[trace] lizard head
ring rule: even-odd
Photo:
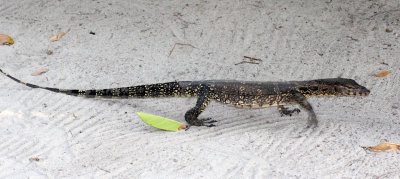
[[[363,86],[359,85],[358,83],[351,79],[339,78],[333,78],[329,79],[324,79],[312,80],[309,87],[309,92],[310,90],[311,95],[322,96],[368,96],[370,92],[368,89]]]

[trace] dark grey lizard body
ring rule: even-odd
[[[309,117],[308,122],[308,126],[317,125],[317,120],[311,105],[308,103],[307,98],[314,96],[365,96],[369,94],[369,90],[358,84],[353,79],[336,78],[305,81],[273,82],[230,81],[219,80],[199,81],[190,81],[172,82],[119,88],[86,90],[64,89],[45,87],[40,86],[23,82],[7,74],[0,69],[3,74],[17,82],[32,88],[40,88],[59,93],[76,96],[91,98],[140,98],[163,97],[197,97],[198,99],[195,106],[186,112],[185,119],[190,125],[203,125],[212,126],[210,119],[198,119],[198,117],[212,100],[240,108],[261,108],[273,106],[277,106],[282,114],[291,114],[297,110],[288,111],[283,105],[298,104],[308,112]]]

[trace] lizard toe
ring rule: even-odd
[[[207,124],[209,125],[205,125],[203,126],[210,127],[215,127],[217,125],[211,124]]]

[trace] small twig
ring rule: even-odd
[[[251,62],[245,61],[244,61],[234,64],[237,65],[246,63],[253,64],[260,64],[256,62],[253,61],[262,61],[262,60],[257,58],[246,56],[245,55],[243,61],[245,59],[249,59],[250,61]]]
[[[243,64],[245,63],[254,64],[260,64],[256,62],[251,62],[243,61],[238,63],[234,64],[236,65]]]
[[[379,64],[387,65],[388,67],[388,64],[383,61]]]
[[[151,29],[152,28],[146,28],[148,29],[144,29],[139,32],[145,32]]]
[[[182,45],[189,46],[193,48],[197,48],[195,47],[194,46],[190,44],[176,43],[175,43],[173,47],[170,51],[168,57],[171,55],[177,44],[178,45]]]
[[[32,157],[28,159],[30,160],[28,161],[34,161],[39,162],[41,160],[37,157]]]
[[[359,40],[354,38],[351,36],[345,36],[351,40],[355,41],[359,41]]]
[[[250,60],[251,61],[263,61],[261,59],[253,58],[255,57],[244,56],[244,58],[246,58]]]
[[[108,173],[110,173],[110,171],[103,169],[99,167],[96,167],[99,169]]]

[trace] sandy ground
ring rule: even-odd
[[[187,131],[171,132],[161,131],[144,124],[135,113],[141,111],[163,116],[184,122],[184,112],[194,105],[196,99],[184,98],[125,100],[104,100],[79,98],[26,87],[0,75],[0,178],[25,178],[29,177],[50,178],[100,177],[105,178],[165,178],[264,178],[268,177],[291,178],[340,178],[345,177],[366,178],[400,178],[400,160],[399,151],[373,152],[364,150],[361,146],[372,146],[384,142],[400,143],[399,41],[400,31],[400,1],[331,1],[327,0],[301,1],[180,1],[116,0],[56,1],[0,0],[0,32],[14,37],[15,44],[11,46],[0,46],[0,68],[27,82],[51,87],[84,89],[118,87],[178,80],[231,79],[237,80],[268,81],[308,80],[317,78],[342,77],[354,79],[371,90],[369,97],[309,98],[321,123],[316,130],[304,130],[307,117],[305,112],[289,117],[281,117],[276,108],[254,110],[238,109],[212,102],[202,115],[217,120],[217,128],[194,127]],[[244,55],[263,59],[259,64],[235,64],[242,61]],[[52,36],[67,29],[71,30],[61,40],[51,43],[47,40]],[[371,75],[382,70],[392,70],[391,74],[379,79]],[[49,72],[39,76],[30,75],[41,68],[48,68]],[[176,42],[191,45],[178,45],[170,52]],[[53,51],[53,55],[46,55],[49,50]]]

